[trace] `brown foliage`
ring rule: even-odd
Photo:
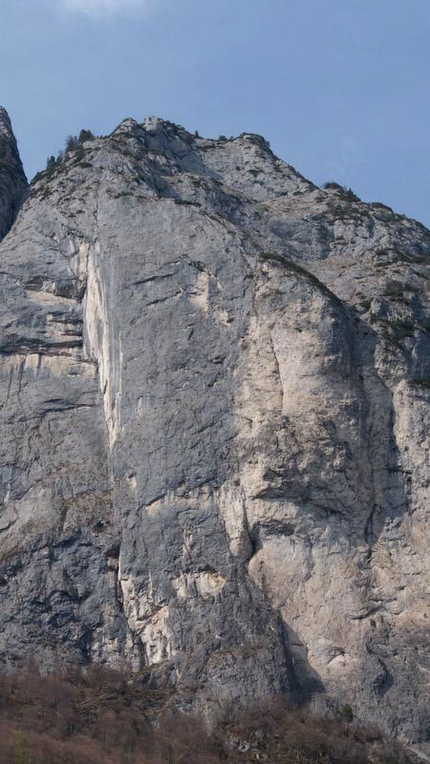
[[[33,667],[10,676],[0,676],[0,764],[251,764],[255,762],[271,764],[392,764],[411,761],[399,747],[385,741],[379,733],[348,724],[343,721],[317,718],[306,708],[298,708],[288,704],[283,698],[273,699],[245,711],[230,714],[210,735],[201,719],[195,717],[163,712],[166,698],[154,691],[145,690],[138,678],[125,671],[115,672],[94,666],[84,672],[78,671],[42,677]]]
[[[245,711],[224,725],[222,732],[224,740],[230,741],[229,764],[250,764],[264,760],[273,764],[389,764],[410,764],[412,761],[400,745],[385,740],[378,730],[352,726],[339,717],[335,719],[318,717],[306,706],[298,708],[283,698],[270,698],[257,707]]]

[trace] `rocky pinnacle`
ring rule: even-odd
[[[10,117],[4,108],[0,106],[0,240],[8,233],[27,194],[27,181],[18,152],[16,140],[13,132]]]
[[[9,115],[4,107],[0,106],[0,133],[3,137],[11,139],[14,139],[11,122]]]

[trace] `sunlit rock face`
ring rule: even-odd
[[[201,139],[163,120],[151,118],[140,124],[127,119],[110,136],[85,143],[37,181],[0,250],[1,328],[1,654],[8,667],[34,654],[45,667],[64,661],[128,662],[136,671],[146,669],[153,683],[178,689],[182,705],[215,709],[229,700],[249,700],[279,691],[322,699],[336,707],[349,702],[356,716],[423,746],[428,738],[429,566],[430,232],[381,205],[366,205],[338,186],[319,190],[276,157],[262,137],[246,134],[228,141]]]

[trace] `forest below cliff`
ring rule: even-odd
[[[210,732],[202,719],[173,710],[174,695],[166,691],[158,691],[145,686],[145,677],[107,670],[99,665],[88,668],[42,676],[32,667],[8,676],[0,676],[0,764],[148,764],[251,764],[256,761],[271,764],[384,764],[412,764],[415,760],[399,745],[384,738],[377,729],[363,728],[355,724],[351,707],[342,707],[329,718],[319,718],[306,706],[297,708],[285,698],[269,699],[252,708],[243,709],[225,708],[216,727]]]

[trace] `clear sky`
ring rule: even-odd
[[[382,201],[430,226],[430,0],[166,0],[0,0],[0,103],[10,112],[28,177],[45,166],[46,157],[61,148],[65,137],[84,127],[105,135],[128,115],[140,120],[149,115],[160,116],[211,137],[251,131],[265,135],[276,153],[317,184],[336,179],[367,201]]]

